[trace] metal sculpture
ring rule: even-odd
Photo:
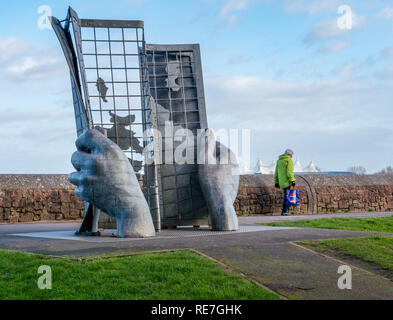
[[[52,26],[59,40],[70,69],[77,133],[77,149],[72,158],[72,162],[77,171],[70,175],[70,181],[77,185],[76,194],[85,201],[85,217],[78,234],[99,235],[98,226],[105,217],[99,214],[101,210],[113,218],[104,222],[117,227],[119,237],[153,237],[156,230],[184,225],[198,226],[209,223],[214,230],[235,230],[239,227],[233,205],[237,191],[239,178],[233,170],[237,165],[234,153],[219,143],[215,143],[214,135],[208,130],[204,94],[199,45],[145,45],[143,21],[100,20],[79,19],[75,11],[69,8],[67,18],[61,22],[57,18],[51,17]],[[210,162],[197,164],[199,148],[212,140],[219,151],[215,156],[209,152],[201,154]],[[176,162],[177,149],[184,146],[191,155],[185,162]],[[219,160],[227,153],[232,161],[224,164]],[[198,136],[201,131],[210,138],[202,143]],[[186,134],[179,139],[178,131]],[[155,135],[154,130],[159,133],[161,140]]]

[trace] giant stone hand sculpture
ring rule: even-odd
[[[201,187],[209,209],[212,229],[218,231],[233,231],[238,229],[238,219],[233,204],[237,195],[239,184],[239,176],[238,165],[235,154],[225,146],[215,140],[214,133],[208,129],[204,132],[207,140],[203,137],[199,140],[198,163],[203,159],[204,164],[199,164],[199,179]]]
[[[76,141],[77,150],[72,156],[71,162],[77,171],[69,174],[69,181],[76,186],[75,194],[80,198],[91,203],[109,215],[115,217],[117,222],[117,229],[118,237],[150,237],[155,236],[155,231],[148,205],[139,184],[132,166],[123,151],[113,142],[107,138],[97,130],[91,129],[80,136]]]

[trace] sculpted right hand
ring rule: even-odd
[[[136,237],[145,236],[153,236],[155,232],[149,208],[141,189],[132,166],[123,151],[113,142],[102,134],[97,130],[91,129],[80,136],[76,141],[77,150],[72,156],[71,162],[77,171],[69,174],[69,181],[76,186],[75,193],[78,197],[93,204],[106,213],[116,218],[119,237],[130,236]]]

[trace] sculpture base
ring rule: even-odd
[[[77,231],[76,230],[75,235],[82,236],[88,236],[97,237],[101,236],[101,235],[100,231],[94,232],[89,232],[87,231],[83,232]]]

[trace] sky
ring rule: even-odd
[[[145,36],[148,43],[199,43],[201,47],[206,104],[209,127],[216,129],[249,129],[251,133],[251,167],[255,166],[258,158],[268,165],[289,147],[295,151],[294,159],[299,159],[304,167],[312,160],[323,170],[343,171],[355,165],[366,167],[368,173],[374,173],[393,163],[393,5],[391,1],[379,0],[273,0],[183,0],[49,1],[19,0],[3,4],[0,14],[0,120],[0,173],[68,173],[73,171],[70,161],[76,137],[69,73],[59,44],[52,30],[39,28],[38,22],[45,22],[45,12],[38,10],[44,5],[50,8],[53,16],[64,19],[69,5],[83,18],[145,20]],[[351,27],[343,17],[348,17],[347,12],[337,13],[343,4],[352,12]]]

